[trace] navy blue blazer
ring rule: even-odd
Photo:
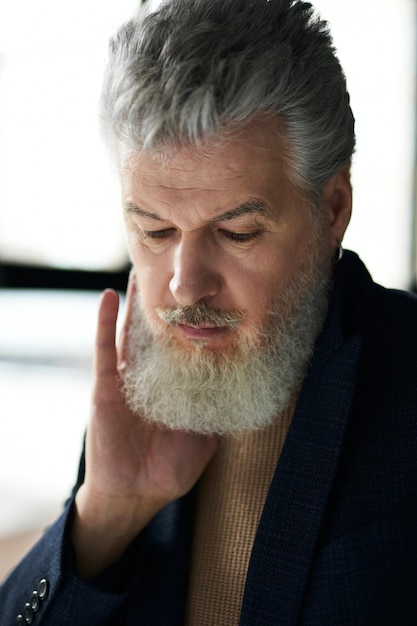
[[[270,489],[258,529],[249,566],[240,622],[240,626],[417,626],[417,299],[408,293],[387,290],[374,284],[362,263],[354,253],[346,253],[336,269],[329,314],[315,348],[315,352]],[[34,597],[33,625],[54,626],[141,625],[180,626],[184,619],[196,487],[191,493],[162,510],[118,562],[92,584],[79,580],[74,573],[74,554],[68,535],[72,501],[68,502],[63,514],[9,577],[0,590],[0,626],[10,626]],[[83,478],[82,460],[78,484]],[[39,589],[43,597],[32,593]]]

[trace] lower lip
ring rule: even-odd
[[[223,335],[228,332],[228,328],[214,327],[197,327],[185,325],[180,324],[178,327],[183,335],[184,336],[190,339],[200,340],[204,340],[215,339]]]

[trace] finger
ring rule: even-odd
[[[129,329],[131,325],[133,312],[135,307],[135,301],[137,294],[137,284],[134,269],[132,268],[129,275],[126,296],[125,316],[122,328],[120,333],[118,345],[118,368],[121,369],[125,366],[127,354],[128,339]]]
[[[97,377],[105,376],[116,371],[117,361],[115,342],[116,326],[119,303],[119,298],[117,293],[113,290],[107,289],[102,294],[99,307],[95,348],[94,370]]]

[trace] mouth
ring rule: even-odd
[[[227,311],[212,309],[201,303],[191,306],[157,308],[156,312],[159,317],[167,326],[166,330],[174,335],[177,341],[185,347],[192,345],[202,345],[214,350],[223,350],[230,344],[235,342],[237,329],[243,321],[243,313],[236,311]]]
[[[205,340],[216,339],[230,332],[230,329],[205,323],[200,325],[179,324],[175,326],[178,328],[182,336],[192,340],[198,340],[203,341]]]

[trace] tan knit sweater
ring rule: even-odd
[[[291,410],[267,430],[246,434],[237,438],[224,438],[216,455],[208,467],[202,479],[198,497],[195,530],[192,553],[190,583],[185,626],[233,626],[238,625],[248,565],[256,532],[266,497],[289,426],[292,414]]]

